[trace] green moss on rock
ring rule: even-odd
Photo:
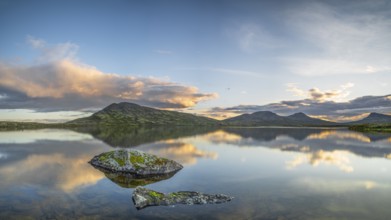
[[[227,202],[232,200],[233,197],[222,194],[206,194],[198,192],[190,191],[184,191],[168,193],[166,194],[138,186],[134,191],[132,197],[135,205],[137,209],[141,209],[150,206],[165,206],[179,204],[185,204],[190,205],[197,204],[201,205],[202,204],[214,204]]]
[[[184,167],[175,161],[164,158],[161,158],[154,155],[139,151],[135,150],[130,150],[122,149],[120,150],[112,151],[100,154],[94,157],[90,162],[93,166],[107,170],[107,171],[128,173],[138,175],[154,175],[165,174],[178,171]]]

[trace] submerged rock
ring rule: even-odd
[[[166,206],[178,204],[185,204],[189,205],[198,204],[211,204],[224,203],[232,200],[233,197],[222,194],[206,194],[198,192],[188,191],[182,191],[170,193],[165,194],[160,192],[155,191],[139,186],[134,191],[132,197],[134,204],[137,209],[141,209],[150,206]]]
[[[133,174],[124,173],[122,172],[113,172],[102,169],[98,167],[95,167],[99,170],[104,173],[105,176],[113,182],[118,185],[124,188],[134,188],[138,186],[143,186],[157,182],[168,179],[175,175],[176,173],[177,172],[173,172],[165,174],[154,175],[142,176],[137,176]]]
[[[175,161],[164,158],[161,158],[154,155],[139,151],[135,150],[131,150],[121,149],[100,154],[91,159],[89,163],[96,167],[104,170],[110,172],[126,173],[135,177],[140,177],[145,176],[166,174],[176,172],[183,168],[183,166]]]

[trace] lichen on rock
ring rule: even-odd
[[[94,167],[102,169],[109,172],[114,172],[130,174],[134,175],[135,177],[140,176],[145,176],[165,174],[176,172],[183,168],[183,166],[175,161],[164,158],[161,158],[154,155],[139,151],[135,150],[120,149],[122,150],[117,150],[103,153],[94,157],[88,162],[94,166]]]
[[[233,197],[222,194],[206,194],[198,192],[188,191],[182,191],[170,193],[165,194],[160,192],[155,191],[139,186],[134,190],[132,197],[134,204],[137,209],[142,209],[149,206],[166,206],[178,204],[185,204],[189,205],[198,204],[198,205],[205,204],[211,204],[224,203],[232,200]]]

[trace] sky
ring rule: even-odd
[[[244,113],[259,111],[272,111],[285,116],[301,111],[314,117],[337,121],[355,120],[364,117],[370,112],[391,114],[391,1],[384,0],[308,1],[250,1],[208,0],[148,1],[103,1],[81,0],[56,1],[0,0],[0,120],[40,121],[51,122],[64,121],[88,115],[114,102],[131,102],[151,107],[192,113],[222,119]]]

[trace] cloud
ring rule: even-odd
[[[278,103],[273,103],[265,105],[241,105],[225,108],[214,108],[209,110],[205,114],[211,113],[215,116],[222,115],[231,115],[235,114],[237,115],[247,113],[252,113],[258,111],[271,111],[283,115],[288,115],[299,112],[303,112],[312,116],[333,121],[349,121],[357,120],[366,116],[370,112],[375,112],[388,114],[391,113],[391,102],[390,95],[383,96],[365,96],[343,102],[328,101],[326,100],[319,101],[316,96],[311,99],[306,99],[290,101],[282,101]],[[307,93],[303,92],[303,95],[309,93],[312,91],[308,91]]]
[[[229,36],[231,36],[237,43],[240,49],[245,52],[252,52],[256,51],[260,49],[273,49],[278,48],[283,46],[281,41],[278,40],[276,36],[275,36],[267,29],[260,24],[250,23],[243,23],[231,29],[227,32]]]
[[[347,83],[343,85],[340,86],[340,89],[323,91],[317,88],[312,88],[307,91],[298,88],[295,84],[291,83],[287,84],[287,88],[288,87],[287,91],[291,92],[297,96],[303,97],[312,100],[320,102],[329,101],[339,101],[348,96],[350,92],[346,90],[354,86],[354,84],[352,83]]]
[[[297,38],[302,42],[300,50],[301,54],[295,53],[295,56],[287,56],[282,59],[290,71],[297,74],[308,76],[351,74],[370,74],[387,72],[391,72],[391,40],[391,20],[384,8],[383,3],[377,4],[370,2],[363,2],[357,3],[355,0],[352,6],[348,3],[350,13],[344,13],[347,8],[326,3],[315,2],[309,3],[307,2],[298,9],[291,9],[287,11],[285,15],[290,27]]]
[[[79,46],[73,43],[69,42],[52,45],[47,44],[44,40],[40,39],[34,37],[29,35],[26,39],[27,43],[34,49],[37,49],[40,53],[36,60],[40,63],[44,63],[58,61],[65,59],[68,60],[76,60],[76,56],[79,48]]]
[[[47,46],[45,42],[28,36],[31,46],[40,50],[41,54],[38,60],[46,62],[41,62],[30,65],[14,65],[3,62],[0,62],[0,108],[15,108],[65,110],[77,110],[94,107],[101,107],[110,103],[123,101],[134,102],[154,107],[171,108],[184,108],[194,106],[199,102],[211,99],[216,98],[218,94],[212,93],[199,93],[196,87],[183,85],[176,83],[165,81],[150,77],[150,78],[130,76],[125,76],[113,73],[105,73],[94,67],[76,61],[75,54],[78,47],[70,43],[61,44],[52,46]]]

